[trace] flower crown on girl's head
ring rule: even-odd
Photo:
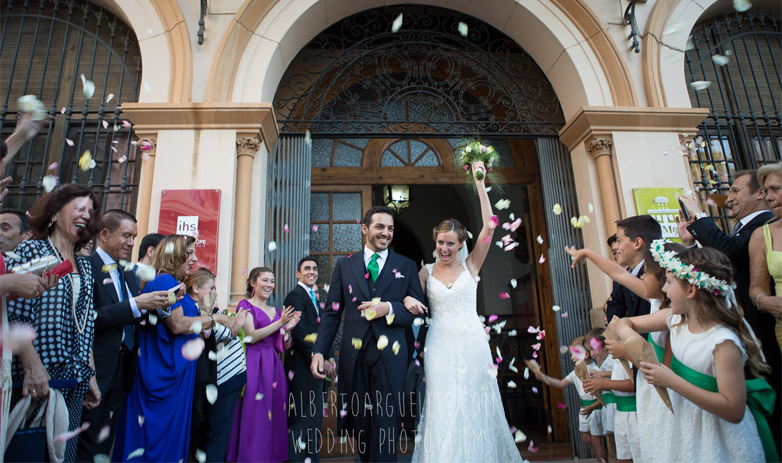
[[[653,241],[650,247],[650,251],[654,259],[663,269],[671,272],[676,278],[684,280],[696,286],[696,288],[705,290],[718,296],[725,297],[729,308],[735,305],[735,296],[734,292],[735,284],[730,285],[724,280],[718,279],[704,272],[700,271],[692,265],[684,264],[678,257],[676,251],[666,251],[664,248],[666,241],[662,239],[658,239]]]

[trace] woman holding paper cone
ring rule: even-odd
[[[671,302],[671,307],[652,314],[620,320],[616,329],[627,344],[632,338],[641,341],[636,332],[650,332],[668,329],[673,357],[671,366],[640,362],[640,370],[651,385],[668,388],[675,416],[665,428],[657,428],[656,446],[642,449],[644,461],[777,461],[778,457],[764,416],[771,410],[759,410],[758,406],[768,408],[773,404],[771,387],[760,377],[744,382],[744,363],[756,375],[769,369],[760,358],[759,349],[743,322],[743,312],[736,302],[732,287],[732,269],[729,259],[716,250],[692,248],[677,253],[664,251],[662,241],[658,240],[651,245],[653,257],[667,272],[664,290]]]
[[[177,301],[168,308],[150,314],[148,322],[141,330],[139,340],[139,356],[134,383],[118,425],[114,456],[114,461],[176,461],[187,459],[196,365],[196,361],[205,344],[197,337],[201,330],[214,327],[215,319],[212,315],[201,315],[194,299],[184,291],[183,280],[192,273],[198,260],[195,251],[195,238],[171,234],[162,240],[155,251],[152,264],[159,275],[146,285],[143,292],[169,291],[171,298]]]
[[[83,185],[63,184],[38,199],[30,210],[30,224],[34,232],[34,240],[22,241],[8,259],[5,266],[11,268],[42,257],[53,256],[52,268],[60,263],[69,262],[72,268],[69,274],[61,278],[49,289],[31,299],[15,299],[8,301],[8,317],[10,324],[29,324],[37,331],[35,341],[25,343],[19,350],[17,360],[13,363],[12,378],[23,381],[22,391],[15,391],[11,402],[16,402],[23,396],[30,396],[35,402],[33,414],[46,402],[39,399],[49,396],[48,379],[78,380],[77,388],[70,390],[61,389],[69,412],[69,430],[74,430],[81,425],[82,406],[94,407],[101,399],[95,376],[92,349],[94,337],[93,296],[93,279],[91,265],[87,259],[77,255],[78,250],[94,236],[99,227],[100,206],[91,190]],[[65,461],[75,461],[78,439],[68,440],[65,452]]]

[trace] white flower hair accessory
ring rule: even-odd
[[[650,252],[657,263],[665,270],[669,271],[677,278],[687,281],[697,287],[719,296],[725,297],[729,308],[736,306],[735,294],[734,293],[735,284],[729,285],[725,280],[721,280],[699,270],[692,265],[684,264],[678,257],[676,251],[666,251],[664,247],[666,240],[658,239],[653,241],[650,247]]]

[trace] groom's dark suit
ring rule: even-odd
[[[326,354],[330,351],[344,313],[344,325],[339,354],[338,376],[339,410],[344,412],[338,427],[356,439],[362,461],[395,461],[399,421],[399,396],[403,393],[409,355],[405,335],[405,328],[413,323],[415,316],[408,312],[401,301],[409,295],[421,301],[425,301],[416,266],[410,259],[390,251],[374,284],[369,275],[361,252],[338,260],[334,268],[328,297],[322,315],[313,352]],[[390,325],[384,316],[370,321],[366,320],[358,309],[360,303],[377,298],[392,305],[394,316]],[[377,345],[382,336],[387,337],[388,345],[379,351]],[[363,344],[359,350],[353,347],[359,340]],[[398,353],[393,351],[398,342]],[[365,402],[372,405],[371,409],[365,406]]]

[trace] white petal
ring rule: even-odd
[[[57,177],[50,175],[46,175],[42,180],[42,185],[45,190],[47,193],[52,191],[57,184],[58,179],[57,178]]]
[[[718,66],[723,66],[728,64],[730,60],[728,57],[722,55],[716,54],[718,55],[713,55],[712,58],[713,62]]]
[[[699,91],[707,88],[711,85],[711,81],[694,81],[689,84],[691,88],[697,91]]]
[[[128,454],[127,459],[128,460],[138,457],[143,456],[144,454],[144,448],[139,448]]]
[[[401,12],[396,19],[393,22],[391,31],[394,33],[398,32],[401,29],[403,21],[403,15]]]
[[[95,89],[95,84],[91,81],[87,80],[84,74],[81,74],[81,78],[83,85],[83,93],[86,99],[90,99],[94,95]]]
[[[459,22],[458,26],[458,30],[460,34],[464,37],[467,37],[468,33],[469,30],[467,25],[463,22]]]
[[[105,102],[108,103],[113,99],[114,95],[113,93],[110,93],[107,97]]]
[[[212,384],[208,384],[205,389],[207,401],[211,404],[213,405],[217,399],[218,395],[218,389],[216,385]]]
[[[202,330],[202,322],[197,320],[198,321],[193,322],[190,327],[190,332],[197,334],[199,334]]]
[[[277,248],[277,243],[274,241],[270,241],[267,246],[268,251],[270,252],[274,252]]]
[[[164,250],[165,254],[172,254],[174,251],[175,247],[173,242],[169,242],[166,246]]]
[[[750,0],[733,0],[733,6],[735,10],[739,12],[743,12],[749,10],[752,6],[752,4]]]

